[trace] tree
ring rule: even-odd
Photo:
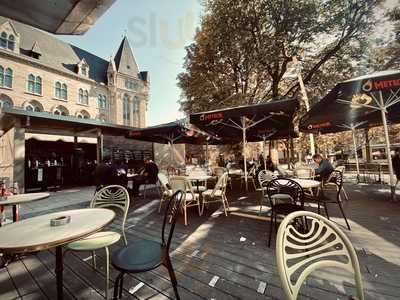
[[[349,52],[354,53],[361,47],[362,41],[368,34],[374,23],[373,10],[380,1],[376,0],[330,0],[326,1],[306,0],[289,1],[267,0],[207,0],[204,4],[204,13],[193,43],[186,48],[187,53],[184,64],[185,71],[178,75],[178,84],[182,90],[181,108],[187,112],[192,112],[244,104],[248,104],[297,95],[298,85],[283,78],[294,55],[303,54],[304,83],[312,83],[313,78],[327,66],[326,72],[343,64],[343,53]],[[327,88],[320,84],[321,88]]]

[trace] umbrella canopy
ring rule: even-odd
[[[265,139],[276,139],[296,136],[293,129],[293,118],[298,106],[298,101],[295,99],[272,101],[267,103],[245,106],[212,111],[192,114],[190,116],[190,122],[202,130],[210,134],[219,138],[227,144],[240,142],[242,139],[241,132],[243,128],[242,123],[245,117],[246,137],[248,141],[262,141]]]
[[[127,135],[128,138],[156,143],[167,144],[196,144],[201,145],[206,143],[211,144],[217,143],[218,141],[212,137],[198,130],[189,124],[186,123],[185,120],[179,120],[167,123],[149,127],[139,129],[131,130]]]
[[[345,81],[338,84],[322,99],[316,104],[300,119],[300,131],[307,132],[334,133],[349,130],[355,125],[357,129],[383,125],[380,109],[380,98],[379,92],[382,92],[384,103],[389,105],[387,108],[388,116],[388,121],[395,123],[399,122],[400,118],[400,104],[397,100],[400,95],[397,90],[400,88],[400,71],[383,71]]]
[[[326,133],[342,131],[351,129],[353,132],[353,142],[356,150],[355,133],[355,129],[366,127],[370,127],[383,125],[386,143],[386,149],[390,178],[390,184],[393,198],[394,196],[395,183],[391,157],[389,134],[387,126],[388,122],[398,123],[400,120],[400,71],[383,71],[364,76],[359,77],[342,82],[336,85],[333,90],[309,111],[300,121],[300,130],[305,131],[318,131],[322,133]]]

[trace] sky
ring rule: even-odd
[[[110,56],[114,56],[122,40],[123,35],[127,35],[139,67],[141,71],[149,71],[151,84],[150,91],[151,95],[147,113],[147,126],[159,124],[175,120],[183,116],[179,109],[180,90],[177,86],[176,76],[183,71],[182,67],[185,55],[185,47],[191,43],[200,20],[201,10],[200,0],[177,0],[171,1],[149,0],[144,1],[130,0],[117,0],[111,7],[84,36],[62,36],[61,39],[108,60]]]

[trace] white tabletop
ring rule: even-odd
[[[115,216],[115,212],[109,209],[97,208],[90,209],[88,208],[57,212],[27,219],[1,227],[0,228],[0,251],[14,253],[30,252],[44,250],[69,243],[89,235],[100,230],[112,221]],[[70,216],[72,220],[68,224],[54,227],[50,226],[50,220],[62,216]]]
[[[43,199],[47,198],[51,195],[48,193],[27,193],[25,194],[20,194],[8,196],[7,195],[5,200],[0,200],[0,205],[13,205],[40,200]]]
[[[307,189],[312,188],[316,188],[320,186],[321,184],[321,182],[319,181],[308,179],[300,179],[294,178],[292,180],[298,183],[302,188]]]
[[[193,180],[204,181],[209,179],[213,177],[209,175],[193,174],[185,177],[187,178],[187,179],[191,181]]]
[[[228,174],[231,175],[242,175],[244,174],[243,170],[239,169],[228,169]]]

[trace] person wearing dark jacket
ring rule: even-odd
[[[115,182],[115,171],[111,164],[110,163],[110,158],[108,157],[104,157],[101,163],[98,164],[93,172],[94,181],[96,186],[96,190],[98,190],[102,187],[116,183]]]
[[[395,174],[397,179],[396,184],[397,187],[397,184],[400,179],[400,150],[396,150],[396,152],[392,159],[392,162],[393,170]]]
[[[313,155],[313,157],[314,162],[318,165],[318,167],[315,171],[315,175],[317,176],[317,179],[319,179],[323,181],[328,179],[330,175],[334,170],[334,169],[332,165],[328,160],[323,158],[320,154],[317,154]]]
[[[138,197],[139,193],[139,189],[140,185],[145,184],[154,184],[157,182],[158,178],[158,174],[159,170],[157,165],[151,160],[145,158],[144,163],[144,169],[141,175],[135,176],[133,179],[133,195]]]

